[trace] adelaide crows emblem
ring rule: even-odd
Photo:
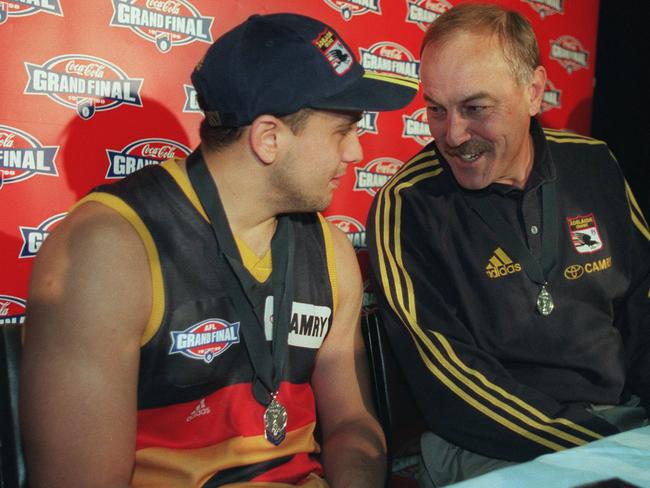
[[[577,252],[583,254],[596,252],[603,248],[603,243],[599,233],[595,217],[592,212],[590,214],[567,218],[567,222],[569,227],[572,243]]]

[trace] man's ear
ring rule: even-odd
[[[271,115],[261,115],[254,120],[249,131],[249,141],[251,149],[262,162],[266,164],[270,164],[274,162],[278,154],[280,140],[282,136],[281,134],[286,127],[282,121],[276,117]]]
[[[547,78],[546,70],[543,66],[539,66],[533,71],[532,78],[528,86],[529,92],[529,116],[536,116],[541,110],[541,105]]]

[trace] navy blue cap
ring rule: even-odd
[[[408,104],[417,93],[418,81],[397,75],[368,72],[358,63],[351,49],[332,28],[315,19],[297,14],[271,14],[267,15],[254,15],[216,40],[208,50],[191,75],[192,82],[202,102],[208,122],[214,126],[240,127],[252,123],[255,118],[263,114],[281,116],[291,114],[305,107],[320,109],[354,111],[379,111],[399,109]]]

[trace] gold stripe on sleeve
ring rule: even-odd
[[[434,177],[442,172],[442,168],[432,169],[438,164],[438,160],[426,161],[414,166],[413,160],[380,190],[375,220],[377,232],[377,250],[379,258],[379,271],[388,302],[393,309],[402,319],[412,337],[424,364],[442,383],[470,405],[507,428],[519,434],[554,450],[562,448],[560,444],[549,440],[516,424],[497,413],[497,409],[531,427],[576,445],[585,444],[585,440],[551,426],[538,422],[561,424],[593,438],[602,438],[598,434],[564,419],[550,419],[530,405],[487,380],[483,375],[465,365],[455,353],[442,334],[433,332],[433,337],[441,344],[449,359],[442,352],[418,323],[414,287],[403,261],[400,232],[401,218],[401,191],[425,179]],[[507,404],[497,398],[485,388],[514,403],[516,407]],[[445,369],[446,374],[430,360],[429,354]],[[390,226],[390,217],[393,213],[396,221]],[[463,389],[461,385],[467,387],[475,397]],[[394,199],[394,212],[391,208],[391,198]],[[414,173],[427,169],[419,174]],[[531,418],[531,414],[538,419]]]
[[[646,238],[646,239],[650,240],[650,231],[648,227],[648,224],[636,199],[627,181],[625,181],[625,189],[626,195],[630,209],[631,220],[637,228]]]
[[[205,220],[209,222],[209,219],[200,202],[198,196],[194,190],[188,177],[180,168],[176,159],[171,159],[162,163],[160,166],[168,172],[179,186],[188,199]]]
[[[144,223],[133,209],[128,204],[118,197],[111,194],[100,192],[95,192],[88,195],[73,206],[73,209],[82,204],[88,202],[97,202],[115,211],[131,224],[138,234],[145,248],[148,258],[151,273],[152,291],[152,307],[149,319],[140,342],[142,347],[155,335],[161,324],[165,306],[165,299],[161,265],[157,248],[151,235]]]
[[[333,243],[330,226],[328,222],[322,214],[319,211],[317,214],[319,218],[323,234],[326,258],[329,277],[330,279],[333,304],[333,315],[336,311],[338,300],[338,286]]]

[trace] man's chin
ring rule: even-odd
[[[452,166],[452,173],[457,183],[463,188],[467,190],[481,190],[487,187],[491,183],[484,178],[482,174],[475,174],[478,172],[459,169]]]

